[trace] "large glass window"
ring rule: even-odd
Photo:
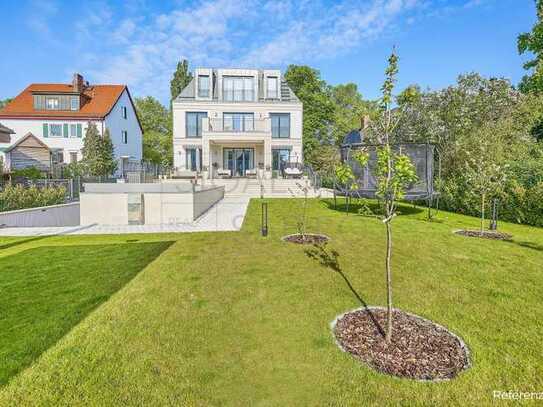
[[[267,98],[274,99],[278,99],[279,97],[279,92],[278,94],[279,89],[278,84],[278,77],[273,77],[271,76],[267,78]]]
[[[201,97],[206,98],[210,96],[210,77],[207,75],[199,75],[198,78],[198,96]]]
[[[223,99],[226,101],[254,101],[254,77],[243,77],[223,76]]]
[[[250,148],[225,148],[223,151],[223,167],[229,169],[231,172],[232,176],[245,176],[247,170],[254,169],[254,149]]]
[[[196,138],[202,136],[202,119],[207,117],[207,112],[186,112],[186,137],[191,138]]]
[[[270,113],[271,120],[272,134],[272,138],[290,138],[290,113]]]
[[[272,149],[272,169],[275,170],[281,170],[284,168],[285,164],[289,162],[290,160],[290,149]]]
[[[201,149],[197,148],[187,148],[186,151],[186,164],[185,168],[188,170],[195,171],[200,171],[201,169]]]
[[[250,131],[254,130],[254,113],[223,113],[223,129],[226,131]]]

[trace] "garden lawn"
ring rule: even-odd
[[[457,236],[451,231],[465,227],[477,228],[478,219],[441,212],[438,222],[427,222],[424,211],[407,206],[393,224],[394,242],[393,266],[394,305],[443,325],[464,339],[472,351],[473,367],[450,382],[424,383],[394,378],[377,373],[336,348],[329,326],[336,315],[361,306],[361,300],[371,305],[385,305],[384,226],[379,220],[334,210],[330,202],[311,200],[309,232],[321,232],[331,237],[327,252],[337,251],[340,273],[310,256],[311,248],[282,242],[279,237],[294,232],[301,200],[269,200],[270,236],[260,238],[260,201],[252,200],[241,232],[157,235],[67,236],[38,239],[0,239],[0,288],[3,294],[16,288],[23,296],[10,295],[8,324],[1,319],[2,357],[16,359],[20,348],[10,348],[13,339],[4,339],[6,326],[28,323],[22,332],[44,329],[37,318],[61,308],[75,314],[78,307],[85,310],[48,343],[49,349],[0,389],[0,404],[85,405],[380,405],[491,404],[494,390],[543,391],[543,357],[541,353],[543,280],[543,229],[500,223],[501,230],[515,235],[512,243]],[[58,271],[57,263],[66,257],[78,265],[96,262],[90,268],[96,277],[84,273],[85,285],[101,287],[100,274],[114,275],[124,268],[132,269],[90,307],[85,308],[81,279]],[[57,301],[49,291],[52,285],[60,285],[66,290],[80,293]],[[50,310],[34,302],[42,295],[51,299]],[[102,253],[123,258],[113,267]],[[139,256],[148,249],[154,261],[143,261]],[[46,275],[33,270],[43,268],[56,271]],[[24,364],[43,350],[41,346]],[[67,327],[84,318],[68,332]]]

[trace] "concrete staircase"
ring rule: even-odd
[[[225,187],[225,196],[233,196],[260,197],[262,192],[264,197],[304,197],[302,189],[297,184],[305,186],[305,179],[268,179],[264,180],[245,178],[233,178],[231,179],[219,179],[205,180],[204,185],[216,185]],[[309,190],[308,197],[313,198],[318,196],[318,191],[314,190],[309,181],[308,182]]]

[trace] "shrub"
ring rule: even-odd
[[[33,166],[32,166],[22,169],[14,170],[10,173],[13,178],[22,177],[34,180],[43,178],[43,172],[37,168]]]
[[[66,190],[63,186],[54,186],[39,188],[35,186],[31,186],[27,188],[21,185],[14,185],[8,184],[0,193],[0,211],[6,211],[61,204],[65,202]]]
[[[63,168],[63,178],[73,179],[78,177],[83,176],[87,173],[87,169],[85,164],[82,162],[74,162],[67,165]]]

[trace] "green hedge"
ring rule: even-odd
[[[31,186],[27,188],[21,185],[15,185],[7,184],[1,192],[0,190],[0,211],[6,211],[38,207],[65,203],[66,195],[66,189],[61,186],[52,186],[41,188],[35,186]]]

